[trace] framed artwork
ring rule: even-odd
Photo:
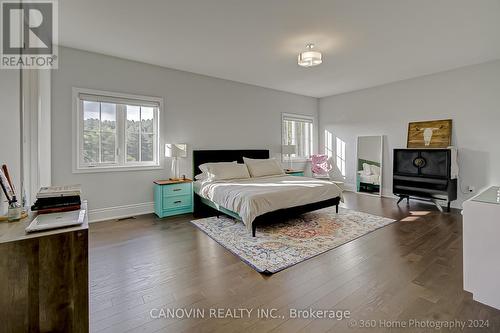
[[[446,120],[427,121],[417,122],[410,122],[408,126],[407,148],[446,148],[451,146],[452,124],[451,118]]]

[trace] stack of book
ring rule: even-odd
[[[40,214],[54,213],[80,210],[81,206],[81,185],[70,185],[68,186],[62,186],[42,187],[36,196],[37,200],[31,208],[32,211],[36,211]]]

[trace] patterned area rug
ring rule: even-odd
[[[259,272],[269,274],[275,273],[330,250],[396,221],[394,220],[343,208],[336,215],[334,206],[301,215],[296,218],[265,226],[257,227],[256,237],[252,237],[241,221],[224,216],[207,218],[191,221],[196,226],[213,239],[237,256],[246,263]]]

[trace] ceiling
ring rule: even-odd
[[[322,97],[365,88],[500,58],[500,0],[255,0],[152,0],[148,1],[130,0],[59,0],[59,36],[61,45],[201,74],[314,97]],[[297,67],[297,55],[310,42],[315,43],[317,50],[323,53],[324,64],[313,68]]]

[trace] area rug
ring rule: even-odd
[[[226,216],[205,218],[191,221],[194,225],[260,273],[272,274],[328,251],[396,221],[394,220],[343,208],[336,215],[334,206],[301,215],[296,218],[282,221],[276,221],[276,223],[258,227],[256,237],[252,237],[246,227],[239,221]]]

